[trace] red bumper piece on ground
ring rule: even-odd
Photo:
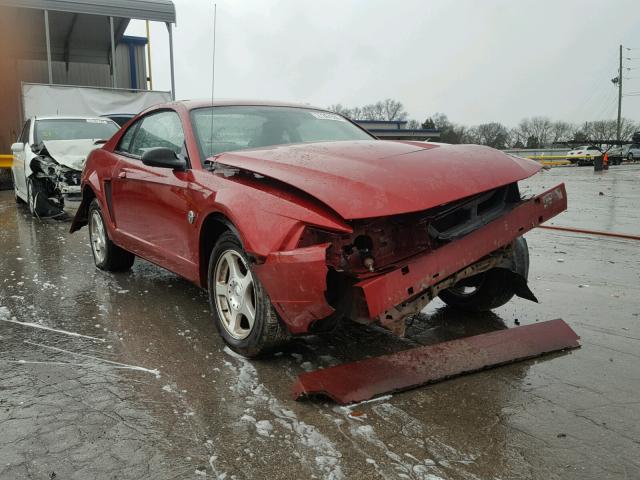
[[[544,322],[492,332],[431,345],[301,374],[293,388],[293,394],[296,399],[312,395],[326,395],[341,405],[367,400],[377,395],[404,390],[468,373],[539,356],[547,353],[579,347],[579,337],[563,320],[557,319]]]

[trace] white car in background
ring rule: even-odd
[[[640,144],[633,144],[628,147],[628,149],[626,152],[626,157],[628,161],[640,160]]]
[[[16,201],[25,201],[28,205],[33,216],[44,217],[60,215],[63,211],[66,199],[72,200],[76,198],[80,201],[80,175],[88,154],[118,131],[119,127],[114,121],[106,118],[72,117],[33,117],[26,121],[18,141],[11,146],[14,158],[12,169]]]
[[[602,155],[601,151],[598,147],[590,145],[585,146],[577,147],[567,153],[567,158],[572,164],[585,165],[593,165],[594,159]]]

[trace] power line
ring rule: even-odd
[[[589,113],[600,110],[603,105],[602,100],[603,96],[612,95],[608,89],[608,82],[604,80],[611,70],[617,66],[619,60],[617,54],[614,58],[613,55],[607,63],[603,63],[601,67],[592,71],[589,76],[593,79],[587,90],[589,93],[586,99],[575,106],[571,112],[571,116],[584,117],[588,117]],[[607,97],[606,102],[611,101]]]

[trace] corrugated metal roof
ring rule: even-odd
[[[100,0],[88,2],[81,0],[0,0],[0,6],[24,8],[96,15],[108,16],[175,23],[176,19],[175,5],[169,0]]]

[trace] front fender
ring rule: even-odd
[[[102,188],[96,172],[94,170],[82,183],[82,200],[76,212],[70,227],[69,233],[73,233],[77,231],[88,224],[88,214],[89,206],[94,198],[98,198],[101,201],[103,194]]]
[[[271,253],[266,258],[263,264],[253,265],[253,270],[268,292],[271,302],[290,332],[294,334],[306,333],[313,322],[329,317],[335,310],[327,302],[325,293],[327,289],[327,278],[326,251],[330,244],[323,244],[299,249]]]

